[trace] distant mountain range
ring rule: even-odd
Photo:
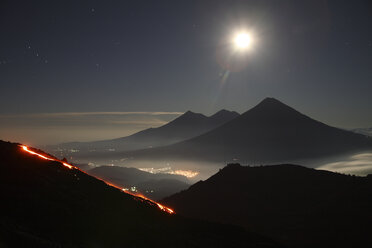
[[[210,247],[280,247],[276,243],[258,235],[250,233],[239,227],[189,219],[176,215],[170,215],[160,210],[157,205],[125,193],[77,169],[70,169],[57,162],[45,160],[37,156],[26,153],[16,144],[0,141],[0,193],[1,197],[0,212],[0,247],[36,247],[40,248],[69,247],[73,248],[98,247]]]
[[[66,143],[55,146],[49,146],[47,149],[51,151],[57,149],[69,150],[71,149],[75,151],[74,156],[78,156],[82,153],[97,152],[124,151],[134,150],[148,148],[163,146],[175,143],[192,138],[211,130],[239,116],[238,112],[222,110],[209,117],[205,116],[205,115],[188,111],[174,120],[158,128],[150,128],[139,132],[129,136],[110,140],[106,140],[91,142],[78,142]]]
[[[256,106],[241,115],[210,131],[193,138],[168,146],[125,153],[117,155],[149,160],[154,159],[180,159],[200,161],[236,161],[263,163],[269,163],[318,158],[362,150],[372,149],[372,138],[362,135],[332,127],[310,118],[292,108],[273,98],[266,98]]]
[[[244,226],[249,230],[268,236],[288,247],[368,247],[372,245],[372,211],[372,175],[365,177],[350,176],[293,165],[286,164],[271,166],[247,167],[236,164],[230,164],[205,181],[201,181],[193,185],[188,189],[163,200],[162,202],[172,207],[180,214],[190,217],[216,221]]]
[[[158,200],[171,195],[180,191],[186,189],[190,186],[188,180],[185,176],[159,173],[155,174],[139,170],[140,169],[114,166],[101,166],[92,169],[88,171],[89,174],[99,178],[103,179],[123,188],[127,188],[130,190],[137,191],[151,199]]]

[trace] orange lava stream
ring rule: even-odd
[[[175,212],[171,209],[160,204],[144,196],[145,195],[130,192],[119,187],[100,178],[95,177],[100,180],[101,180],[107,184],[108,185],[116,188],[120,190],[125,193],[141,199],[155,205],[160,209],[170,214],[174,214]],[[70,169],[76,169],[80,171],[82,171],[80,169],[72,165],[57,159],[40,154],[31,150],[26,146],[24,145],[20,145],[20,146],[24,151],[37,156],[41,158],[46,160],[59,162],[63,164],[66,167]],[[85,173],[84,171],[81,172]]]
[[[21,145],[22,149],[27,152],[31,154],[35,155],[41,158],[52,161],[57,161],[62,163],[62,164],[70,169],[74,168],[75,167],[67,163],[51,158],[47,157],[43,155],[30,150],[29,149],[27,146]]]

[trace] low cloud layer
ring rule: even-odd
[[[327,163],[317,168],[321,169],[333,171],[346,174],[363,175],[372,174],[372,153],[359,153],[361,154],[356,154],[344,159],[341,159],[335,162]]]
[[[176,118],[183,113],[180,112],[71,112],[67,113],[44,113],[17,115],[0,115],[0,139],[24,143],[32,145],[36,145],[55,144],[63,142],[80,141],[89,141],[123,137],[151,127],[158,127]]]

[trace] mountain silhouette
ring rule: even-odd
[[[0,192],[1,196],[0,213],[0,247],[127,247],[279,247],[273,241],[245,231],[239,227],[189,219],[176,215],[170,215],[160,210],[156,205],[127,194],[116,188],[109,186],[102,181],[90,176],[75,168],[70,169],[58,162],[45,160],[37,156],[26,153],[16,144],[0,141]]]
[[[205,181],[201,181],[193,185],[188,189],[163,200],[162,202],[174,208],[178,213],[188,217],[199,218],[244,226],[249,230],[268,236],[289,247],[366,247],[372,245],[372,238],[370,234],[372,230],[372,178],[351,176],[286,164],[271,166],[249,167],[236,164],[230,164]]]
[[[233,111],[222,110],[209,117],[205,116],[205,115],[188,111],[174,120],[158,128],[150,128],[139,132],[129,136],[115,139],[91,142],[77,142],[67,143],[55,146],[47,147],[51,151],[57,147],[60,149],[72,149],[79,150],[79,152],[73,154],[75,157],[82,153],[89,153],[89,151],[100,152],[108,152],[109,149],[117,151],[124,151],[155,147],[167,145],[179,142],[194,137],[211,130],[239,116],[239,114]]]
[[[102,179],[109,182],[122,188],[129,188],[136,187],[136,190],[140,193],[151,199],[158,200],[171,195],[180,191],[186,189],[190,186],[188,180],[185,176],[161,173],[156,173],[156,174],[143,171],[135,168],[131,168],[114,166],[101,166],[92,169],[88,171],[88,175],[89,174]]]
[[[372,149],[372,138],[330,126],[310,118],[292,108],[273,98],[266,98],[256,106],[241,115],[226,123],[208,132],[194,138],[165,147],[161,147],[151,150],[143,150],[128,154],[134,157],[150,159],[183,159],[217,161],[231,161],[235,160],[248,162],[267,163],[286,162],[301,159],[310,159],[351,152],[368,149]]]

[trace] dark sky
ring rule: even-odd
[[[268,96],[274,97],[315,118],[332,125],[342,127],[372,127],[372,1],[323,1],[269,0],[251,1],[218,0],[124,1],[9,1],[2,0],[0,4],[0,112],[2,116],[46,113],[87,112],[119,112],[144,111],[183,112],[187,110],[210,114],[222,108],[244,112]],[[229,74],[226,81],[222,83],[222,75],[227,72],[223,62],[225,55],[224,50],[234,31],[243,29],[248,30],[254,39],[254,46],[245,56],[244,64]]]

